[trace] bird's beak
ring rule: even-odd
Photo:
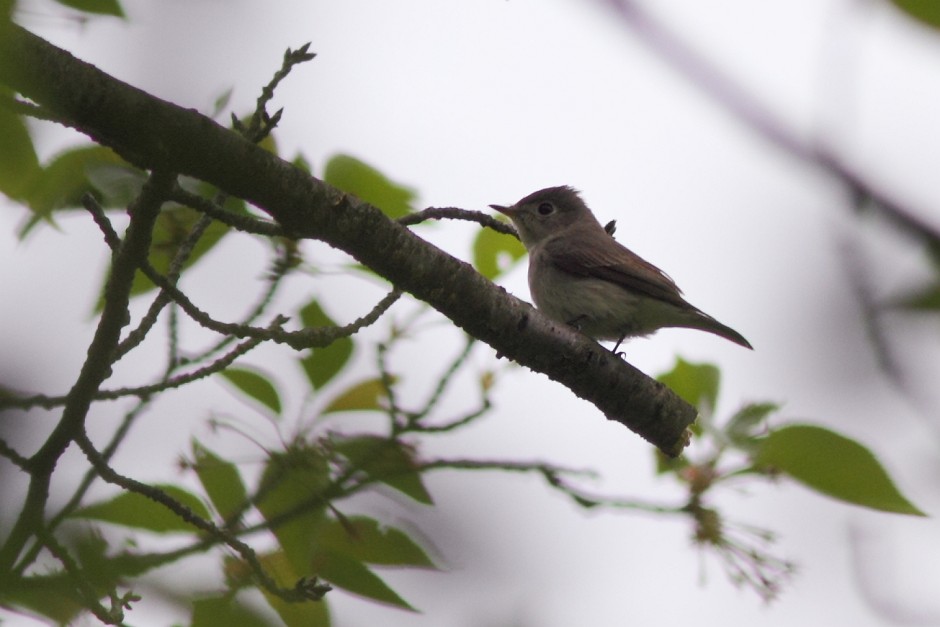
[[[511,217],[513,211],[512,207],[508,207],[500,205],[492,204],[491,203],[490,207],[495,210],[503,214]]]

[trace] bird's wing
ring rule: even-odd
[[[618,284],[629,290],[637,292],[683,307],[688,307],[674,281],[664,272],[652,264],[646,261],[605,234],[606,240],[601,244],[589,248],[583,247],[573,250],[571,246],[563,243],[560,238],[546,242],[545,250],[556,267],[573,275],[598,278]]]

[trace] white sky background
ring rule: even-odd
[[[98,18],[82,29],[62,18],[57,4],[22,3],[21,23],[106,71],[177,104],[208,111],[217,95],[234,85],[233,109],[247,113],[286,49],[310,41],[318,59],[295,70],[278,91],[274,105],[286,108],[277,136],[284,157],[303,151],[318,174],[330,154],[352,153],[419,191],[421,205],[484,209],[549,185],[570,184],[580,189],[600,220],[618,219],[617,239],[671,274],[693,303],[742,332],[757,349],[752,353],[707,334],[675,329],[627,345],[628,359],[647,373],[668,370],[676,356],[718,363],[724,376],[720,411],[726,415],[746,401],[781,400],[785,418],[823,423],[871,445],[909,496],[928,513],[940,512],[937,477],[935,321],[894,327],[912,394],[903,397],[882,378],[867,347],[841,251],[849,247],[863,255],[879,297],[894,296],[926,276],[920,251],[902,238],[887,242],[851,218],[840,185],[770,147],[661,62],[600,4],[556,0],[279,2],[126,2],[130,22]],[[390,498],[364,504],[385,519],[420,532],[435,548],[446,573],[382,572],[396,591],[425,613],[416,616],[331,592],[336,625],[520,626],[725,624],[732,625],[940,625],[937,522],[874,514],[830,501],[793,485],[752,485],[746,493],[724,494],[719,504],[729,517],[780,531],[778,552],[800,563],[801,571],[779,600],[767,608],[752,593],[731,587],[715,559],[704,559],[705,586],[686,522],[614,512],[584,514],[532,477],[440,475],[429,482],[438,507],[417,512]],[[911,25],[879,2],[775,2],[670,0],[657,2],[657,14],[712,60],[749,88],[802,138],[837,140],[842,155],[934,222],[940,224],[938,176],[940,35]],[[24,243],[14,241],[18,211],[6,211],[0,253],[5,294],[0,310],[4,333],[0,350],[23,361],[4,381],[26,383],[42,372],[51,394],[65,390],[79,369],[91,330],[85,327],[106,258],[97,231],[85,215],[63,220],[62,232],[41,228]],[[667,500],[682,498],[675,486],[651,479],[651,447],[542,375],[516,368],[503,372],[495,411],[477,428],[429,450],[468,457],[538,459],[602,471],[598,491]],[[221,387],[209,382],[197,392],[181,392],[146,418],[121,458],[142,480],[161,481],[192,433],[204,438],[206,410],[195,413],[191,402]],[[194,278],[190,289],[215,312],[238,312],[263,269],[263,248],[234,235]],[[458,347],[457,335],[442,329],[396,356],[403,376],[420,376],[422,363],[444,363]],[[382,292],[369,287],[337,301],[341,277],[291,285],[324,294],[329,312],[342,321],[363,314]],[[467,260],[474,227],[449,222],[422,232],[447,251]],[[501,283],[528,300],[523,263]],[[48,155],[62,147],[64,134],[49,134],[39,144]],[[481,370],[494,364],[491,348],[479,347],[473,357]],[[263,349],[245,361],[260,366],[284,349]],[[224,393],[215,404],[244,412]],[[372,364],[369,351],[360,349],[360,368]],[[221,451],[232,440],[204,440]]]

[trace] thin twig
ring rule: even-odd
[[[81,568],[65,547],[61,545],[47,529],[41,527],[35,531],[42,544],[62,565],[74,588],[81,598],[86,608],[105,624],[121,624],[124,619],[123,609],[129,606],[129,602],[120,604],[108,610],[98,602],[98,594],[92,584],[85,576]],[[116,594],[113,590],[110,596],[116,599]]]
[[[284,231],[278,224],[245,214],[237,214],[224,209],[221,204],[185,190],[178,186],[170,192],[170,199],[180,204],[191,208],[240,231],[271,237],[284,237]]]
[[[431,207],[424,210],[406,215],[398,219],[399,224],[406,226],[418,224],[427,220],[452,219],[476,222],[481,225],[492,229],[498,232],[518,238],[518,234],[512,225],[498,220],[489,214],[452,207],[442,208],[435,208]]]
[[[466,341],[464,346],[460,353],[455,357],[447,369],[439,379],[435,388],[422,409],[409,417],[414,421],[418,421],[425,417],[435,409],[443,394],[460,368],[466,361],[472,349],[476,342],[476,338],[466,334]]]
[[[75,440],[89,461],[93,465],[104,480],[120,487],[126,491],[139,494],[167,508],[182,520],[235,550],[249,566],[259,583],[268,591],[287,601],[296,602],[321,599],[326,590],[319,594],[306,588],[299,587],[292,589],[282,588],[274,581],[261,564],[257,555],[251,547],[230,533],[198,515],[189,508],[176,500],[159,488],[145,484],[120,474],[110,467],[83,432]]]
[[[249,338],[226,356],[199,370],[150,385],[97,392],[93,397],[94,400],[112,400],[127,396],[146,396],[164,389],[175,388],[223,369],[244,353],[266,340],[285,343],[295,348],[322,347],[328,345],[337,339],[353,335],[363,328],[372,324],[400,298],[403,293],[394,289],[382,299],[367,314],[344,326],[320,328],[309,328],[293,332],[284,332],[280,328],[287,318],[277,317],[268,328],[245,327],[216,322],[206,316],[211,321],[213,330],[232,330],[235,335]],[[34,407],[53,408],[64,404],[68,396],[52,396],[39,394],[23,397],[0,398],[0,408],[12,408],[27,409]]]
[[[269,116],[266,111],[266,106],[273,97],[275,89],[296,65],[313,59],[317,55],[308,52],[311,43],[306,43],[297,50],[286,49],[281,68],[276,72],[271,80],[263,89],[256,103],[256,109],[247,128],[233,115],[233,126],[250,141],[257,143],[269,134],[280,119],[283,109],[277,111],[273,116]]]
[[[0,456],[7,458],[22,470],[28,470],[29,460],[18,452],[4,440],[0,438]]]
[[[282,284],[282,280],[293,266],[289,260],[292,254],[285,246],[283,257],[275,262],[268,278],[268,287],[260,295],[256,304],[238,324],[242,326],[249,326],[264,314],[276,295],[278,289]],[[196,355],[186,356],[181,359],[181,364],[200,362],[211,358],[237,339],[233,334],[224,337],[215,344]]]
[[[176,177],[172,173],[155,171],[144,185],[130,212],[131,218],[124,241],[114,256],[104,295],[104,306],[93,338],[89,346],[86,359],[66,399],[60,420],[38,451],[29,460],[30,483],[25,501],[18,518],[0,551],[0,572],[8,572],[14,565],[26,542],[44,522],[43,518],[49,495],[51,476],[59,459],[79,432],[83,430],[90,406],[102,382],[110,375],[114,352],[120,339],[121,330],[127,323],[127,311],[131,288],[137,268],[149,252],[153,228],[167,191]]]

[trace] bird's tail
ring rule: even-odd
[[[696,309],[696,315],[681,325],[684,326],[709,332],[735,343],[743,347],[753,350],[753,346],[738,332],[701,311]]]

